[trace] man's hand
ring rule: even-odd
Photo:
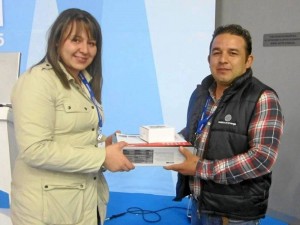
[[[184,175],[189,175],[194,176],[196,172],[196,168],[197,164],[200,159],[198,156],[192,154],[190,151],[183,147],[179,147],[179,151],[184,155],[186,159],[185,160],[183,163],[170,165],[169,166],[165,166],[163,167],[167,170],[173,170],[178,172]]]

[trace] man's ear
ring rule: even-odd
[[[253,55],[249,55],[247,60],[246,63],[246,67],[247,69],[251,67],[253,63],[254,59],[254,56]]]

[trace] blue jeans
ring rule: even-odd
[[[222,217],[213,215],[210,215],[203,213],[200,214],[200,219],[199,216],[197,208],[197,202],[194,198],[192,201],[191,210],[191,225],[223,225]],[[260,224],[260,220],[239,220],[229,219],[228,224],[229,225],[258,225]]]

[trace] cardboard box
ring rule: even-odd
[[[140,138],[144,140],[149,143],[160,142],[174,142],[175,138],[175,128],[163,125],[146,125],[148,126],[144,126],[140,127]]]

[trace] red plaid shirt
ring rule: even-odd
[[[250,148],[247,152],[235,156],[231,158],[227,158],[222,160],[199,160],[196,170],[196,174],[190,181],[190,186],[194,196],[199,196],[201,191],[201,179],[208,180],[212,180],[217,183],[224,184],[231,184],[238,183],[244,180],[255,178],[261,176],[270,172],[276,160],[278,153],[278,148],[283,129],[284,120],[278,98],[272,91],[264,91],[260,97],[256,105],[255,111],[248,130]],[[202,158],[210,127],[210,123],[209,121],[198,139],[199,143],[196,155]],[[217,107],[218,102],[213,98],[214,102],[211,101],[207,109],[207,114],[212,114]]]

